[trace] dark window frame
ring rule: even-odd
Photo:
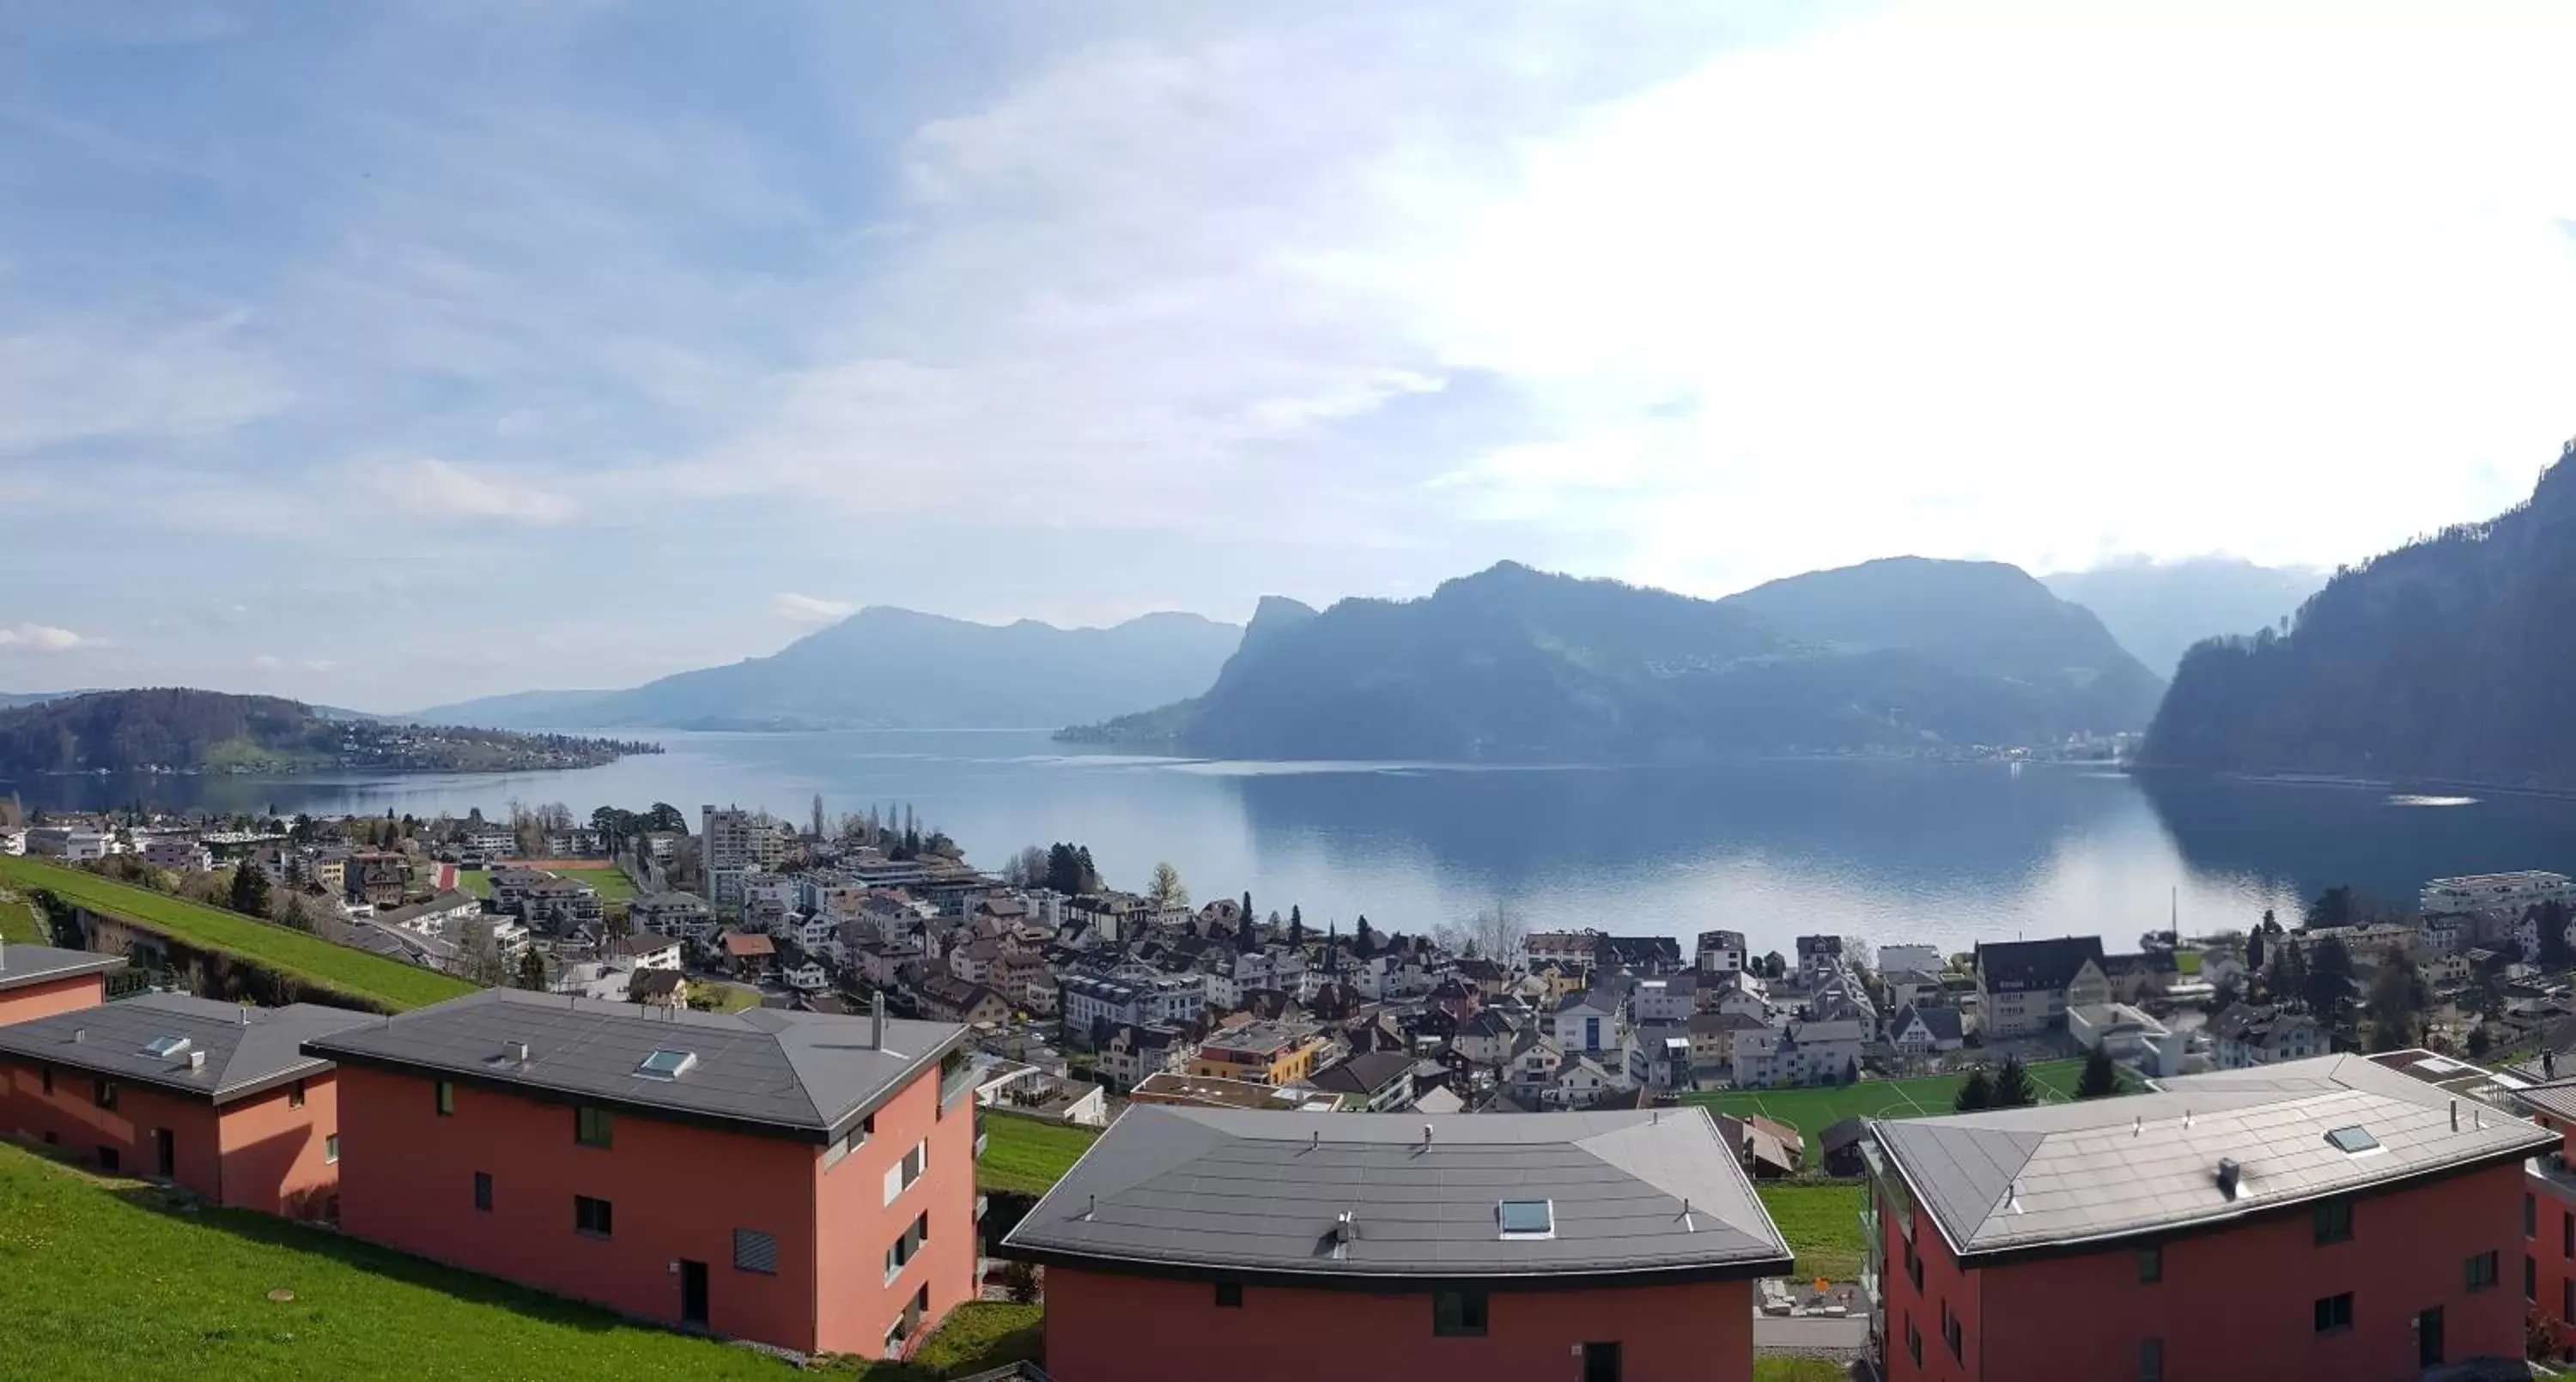
[[[306,1080],[298,1079],[290,1086],[287,1106],[291,1109],[299,1109],[305,1106],[307,1095]]]
[[[608,1109],[585,1104],[575,1106],[576,1121],[575,1140],[577,1145],[601,1149],[612,1149],[614,1141],[614,1117]]]
[[[592,1196],[575,1195],[575,1230],[577,1235],[605,1240],[613,1239],[613,1202]]]
[[[738,1271],[754,1274],[773,1276],[778,1274],[776,1237],[765,1231],[737,1227],[733,1232],[733,1267]],[[757,1264],[764,1256],[768,1262],[766,1268]]]
[[[1241,1282],[1221,1280],[1214,1283],[1214,1304],[1216,1308],[1239,1309],[1243,1307],[1243,1286]]]
[[[2159,1337],[2141,1340],[2139,1347],[2139,1382],[2164,1382],[2164,1353],[2163,1340]]]
[[[2350,1334],[2353,1330],[2354,1298],[2352,1291],[2315,1299],[2312,1312],[2315,1335],[2322,1337]]]
[[[2315,1246],[2328,1246],[2352,1241],[2354,1234],[2353,1202],[2347,1199],[2329,1199],[2317,1202],[2312,1212],[2312,1222]]]
[[[1487,1337],[1490,1325],[1490,1297],[1486,1291],[1437,1291],[1433,1293],[1433,1332],[1436,1337]]]
[[[437,1116],[443,1118],[454,1117],[455,1095],[455,1087],[452,1081],[442,1079],[434,1082],[434,1109]]]
[[[95,1106],[103,1110],[114,1111],[118,1108],[119,1088],[118,1083],[113,1078],[97,1077],[93,1079],[93,1101]]]
[[[2138,1279],[2141,1284],[2160,1284],[2163,1280],[2163,1265],[2161,1245],[2150,1245],[2138,1249]]]
[[[324,1159],[326,1164],[337,1164],[341,1158],[341,1141],[339,1133],[326,1134],[324,1141]]]
[[[491,1172],[477,1171],[473,1173],[473,1207],[477,1212],[493,1213],[495,1186],[494,1178]]]
[[[2500,1255],[2495,1249],[2470,1256],[2464,1263],[2465,1291],[2472,1294],[2495,1288],[2500,1284]]]

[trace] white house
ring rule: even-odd
[[[2213,1042],[2212,1063],[2218,1069],[2240,1069],[2327,1054],[2329,1050],[2328,1036],[2311,1016],[2284,1012],[2276,1006],[2239,1003],[2212,1016],[2206,1025]]]
[[[2181,1074],[2186,1044],[2185,1034],[2172,1031],[2146,1013],[2125,1003],[2072,1006],[2067,1011],[2068,1032],[2083,1049],[2102,1049],[2115,1059],[2129,1061],[2153,1079]]]
[[[1697,985],[1696,976],[1683,974],[1666,977],[1640,979],[1631,990],[1629,996],[1631,1020],[1639,1024],[1654,1022],[1686,1022],[1695,1012]]]
[[[1562,1063],[1552,1080],[1540,1094],[1542,1106],[1555,1109],[1581,1108],[1622,1086],[1604,1065],[1588,1056],[1577,1056]]]
[[[1923,1007],[1910,1004],[1900,1010],[1888,1029],[1888,1041],[1900,1054],[1917,1058],[1961,1049],[1964,1043],[1960,1011],[1952,1008]]]
[[[1593,1053],[1620,1049],[1619,1011],[1616,998],[1595,989],[1566,994],[1551,1016],[1550,1032],[1557,1046],[1566,1051]]]

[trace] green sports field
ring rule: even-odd
[[[1684,1095],[1685,1102],[1706,1106],[1717,1112],[1743,1116],[1758,1113],[1797,1128],[1808,1140],[1812,1156],[1815,1141],[1824,1128],[1851,1116],[1869,1116],[1899,1118],[1951,1112],[1964,1073],[1895,1081],[1866,1080],[1846,1086],[1778,1090],[1746,1090]],[[2082,1069],[2082,1060],[2070,1059],[2029,1065],[2030,1076],[2046,1101],[2069,1099]]]

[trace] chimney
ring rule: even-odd
[[[1423,1145],[1427,1148],[1432,1144],[1434,1137],[1434,1126],[1426,1122],[1423,1126]]]
[[[202,1070],[205,1066],[207,1053],[201,1049],[189,1051],[187,1064],[191,1071]]]
[[[86,1028],[75,1028],[71,1037],[72,1043],[85,1043],[86,1037]]]
[[[2231,1202],[2237,1198],[2241,1181],[2241,1166],[2234,1158],[2220,1158],[2217,1168],[2217,1184],[2223,1196]]]
[[[530,1047],[523,1041],[513,1041],[507,1044],[506,1053],[509,1059],[515,1063],[524,1064],[530,1060]]]
[[[871,1003],[869,1044],[872,1049],[882,1049],[885,1029],[886,1009],[884,994],[880,989],[874,996]]]
[[[2455,1097],[2449,1103],[2449,1116],[2450,1130],[2455,1133],[2460,1130],[2459,1107],[2458,1101]]]

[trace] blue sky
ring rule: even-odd
[[[1502,557],[1715,595],[1793,571],[1907,551],[2062,568],[2130,552],[2333,564],[2514,502],[2575,426],[2576,132],[2558,105],[2576,34],[2546,11],[2388,10],[2363,20],[2139,7],[1364,5],[98,5],[20,0],[0,43],[0,689],[183,682],[389,710],[529,686],[613,685],[764,652],[861,603],[1091,623],[1172,607],[1240,619],[1259,595],[1411,594]]]

